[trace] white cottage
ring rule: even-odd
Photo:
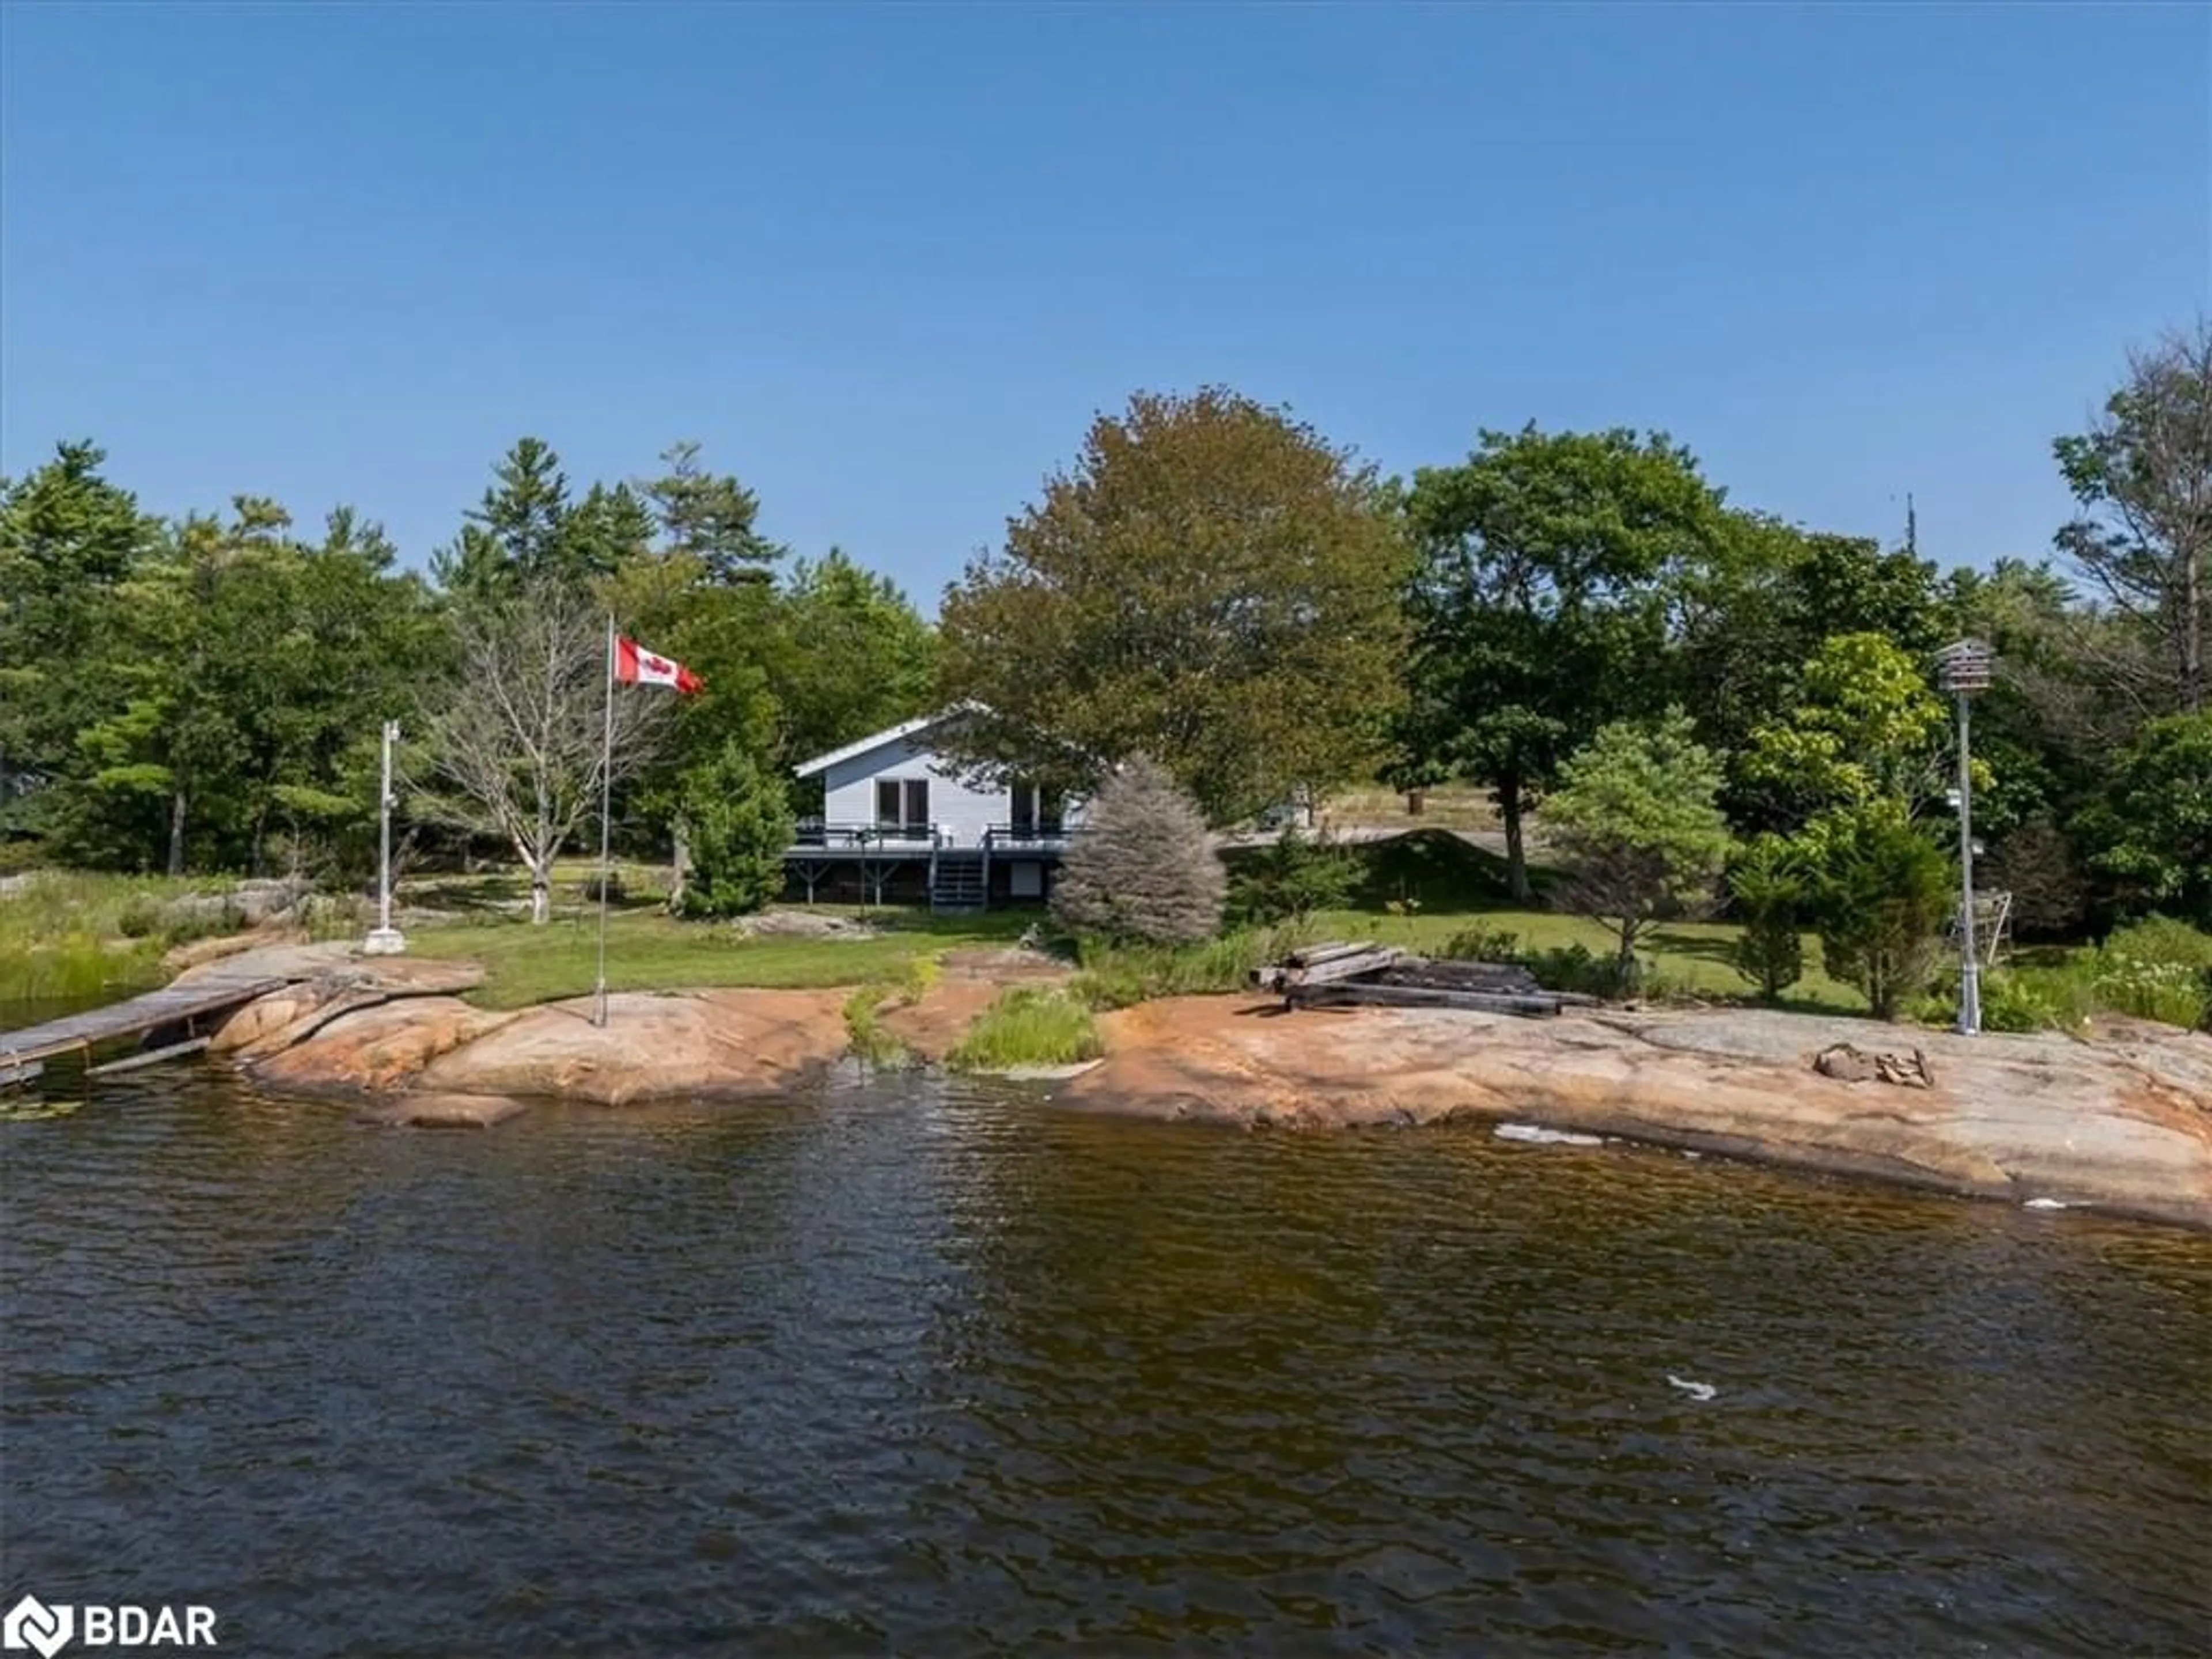
[[[978,787],[940,757],[932,740],[961,715],[954,711],[918,717],[809,760],[796,768],[798,777],[822,779],[824,805],[820,818],[801,822],[786,866],[808,902],[830,897],[927,902],[939,910],[975,910],[998,903],[1042,900],[1080,815],[1079,804],[1019,779]]]

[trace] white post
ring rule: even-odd
[[[603,739],[601,838],[599,868],[599,899],[594,1024],[603,1029],[608,1023],[606,965],[606,928],[608,905],[611,776],[612,710],[616,673],[617,638],[613,616],[609,614],[607,632],[605,694]]]
[[[1958,722],[1959,812],[1961,867],[1961,915],[1960,919],[1961,981],[1956,1030],[1966,1036],[1980,1032],[1978,954],[1975,933],[1973,870],[1974,853],[1971,815],[1970,717],[1968,694],[1963,688],[1957,693]]]
[[[404,936],[392,925],[391,816],[395,801],[392,791],[392,750],[400,730],[398,722],[386,720],[382,728],[380,794],[380,887],[378,926],[369,933],[362,948],[366,955],[396,955],[404,952]]]

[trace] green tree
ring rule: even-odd
[[[796,561],[781,598],[771,649],[780,712],[779,755],[790,765],[924,712],[931,703],[937,663],[937,633],[890,578],[866,570],[834,547],[822,559]]]
[[[1411,666],[1416,719],[1404,746],[1412,759],[1437,760],[1493,791],[1504,822],[1511,891],[1528,896],[1523,817],[1568,752],[1648,696],[1652,665],[1662,659],[1667,619],[1662,576],[1703,550],[1716,534],[1720,500],[1699,476],[1694,458],[1659,434],[1544,434],[1531,427],[1514,434],[1485,431],[1469,460],[1455,467],[1420,469],[1405,505],[1421,562],[1408,601],[1417,641]]]
[[[726,918],[757,910],[780,895],[786,879],[782,855],[794,835],[793,819],[784,787],[742,743],[732,742],[685,775],[682,790],[682,812],[688,827],[691,866],[680,902],[684,915]]]
[[[1823,812],[1881,803],[1895,805],[1905,817],[1942,790],[1947,775],[1948,722],[1943,703],[1929,686],[1925,670],[1884,635],[1863,632],[1830,637],[1803,667],[1800,678],[1802,700],[1787,719],[1758,726],[1737,768],[1740,795],[1757,802],[1763,823],[1793,830]]]
[[[0,481],[0,837],[50,833],[62,797],[58,787],[80,766],[79,732],[119,706],[120,690],[106,670],[124,616],[121,592],[160,540],[159,523],[140,511],[134,497],[103,476],[104,452],[88,441],[60,444],[52,459],[13,484]]]
[[[1370,771],[1400,693],[1401,543],[1371,471],[1286,414],[1220,388],[1182,397],[1139,392],[1121,414],[1096,420],[1074,471],[1049,479],[1042,499],[1011,522],[1004,550],[974,561],[941,607],[942,696],[979,706],[961,732],[964,758],[981,769],[1018,772],[1062,790],[1084,790],[1113,756],[1152,753],[1216,823],[1243,818],[1303,789],[1320,790]]]
[[[1244,854],[1231,872],[1229,915],[1240,924],[1270,925],[1286,921],[1304,921],[1318,911],[1342,908],[1349,905],[1361,879],[1361,865],[1352,849],[1326,839],[1310,838],[1295,821],[1275,839]]]
[[[1716,802],[1723,774],[1719,759],[1695,741],[1691,717],[1677,707],[1649,726],[1624,722],[1606,726],[1560,767],[1559,787],[1547,798],[1546,823],[1565,878],[1557,897],[1565,908],[1598,920],[1615,938],[1615,979],[1625,987],[1634,982],[1637,943],[1654,921],[1693,910],[1705,903],[1733,846],[1725,819]]]
[[[2130,624],[2142,648],[2131,658],[2108,665],[2154,711],[2197,712],[2207,706],[2206,641],[2212,629],[2212,320],[2201,319],[2191,331],[2171,334],[2153,349],[2131,356],[2127,381],[2109,398],[2103,417],[2086,434],[2057,439],[2054,454],[2081,511],[2057,533],[2056,544]]]
[[[625,483],[609,487],[596,482],[560,519],[550,574],[556,579],[583,586],[602,581],[629,564],[649,556],[656,530],[653,514],[644,501]]]
[[[263,499],[239,497],[228,521],[198,515],[182,522],[119,592],[125,602],[108,641],[115,702],[77,732],[80,765],[59,787],[59,848],[79,860],[142,867],[265,870],[279,857],[294,867],[359,862],[376,795],[368,771],[380,723],[404,706],[409,684],[436,665],[425,594],[413,578],[392,574],[392,550],[380,530],[343,507],[331,515],[319,546],[297,541],[283,508]]]
[[[1199,809],[1163,767],[1139,755],[1108,775],[1087,809],[1083,832],[1072,842],[1052,891],[1051,908],[1055,920],[1070,933],[1126,941],[1189,943],[1209,938],[1219,928],[1226,878]]]
[[[699,462],[700,445],[688,440],[673,445],[660,456],[666,472],[643,486],[665,539],[664,550],[697,559],[710,580],[724,583],[764,580],[786,550],[757,532],[758,499],[732,476],[709,474]]]
[[[1668,583],[1674,687],[1709,744],[1731,751],[1742,750],[1757,726],[1771,722],[1801,700],[1802,667],[1831,635],[1877,633],[1917,661],[1947,641],[1942,600],[1934,567],[1908,550],[1885,550],[1872,540],[1808,532],[1765,515],[1730,509],[1698,555],[1677,566]]]
[[[1943,928],[1955,912],[1956,871],[1947,855],[1904,818],[1893,802],[1876,801],[1842,808],[1820,820],[1798,840],[1816,872],[1813,910],[1828,975],[1861,990],[1876,1017],[1891,1019],[1907,1001],[1927,987],[1936,963]]]
[[[1731,908],[1741,928],[1733,955],[1737,971],[1757,988],[1765,1000],[1774,1002],[1803,975],[1804,953],[1802,931],[1810,893],[1808,877],[1797,848],[1784,837],[1769,833],[1744,844],[1728,867],[1727,882]]]
[[[442,589],[465,601],[481,603],[511,596],[518,588],[554,582],[578,587],[601,569],[613,539],[635,529],[635,522],[613,523],[605,491],[599,491],[586,523],[571,524],[574,510],[568,481],[555,450],[538,438],[525,435],[495,465],[494,477],[477,507],[470,511],[455,544],[432,555],[431,571]]]
[[[2100,847],[2094,860],[2101,870],[2118,879],[2133,905],[2166,908],[2202,927],[2212,928],[2212,708],[2201,713],[2170,715],[2148,722],[2117,762],[2112,789],[2090,817],[2089,830]]]

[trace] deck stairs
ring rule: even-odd
[[[980,855],[970,857],[948,856],[940,853],[933,866],[930,892],[931,909],[937,914],[964,914],[981,911],[987,908],[988,895],[984,862]]]

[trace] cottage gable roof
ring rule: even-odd
[[[944,723],[959,711],[956,709],[929,713],[882,730],[803,762],[794,769],[794,775],[802,778],[816,775],[841,763],[898,739],[910,738]]]

